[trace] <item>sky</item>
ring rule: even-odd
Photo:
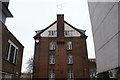
[[[34,40],[33,38],[35,35],[36,34],[35,31],[40,30],[45,28],[55,21],[57,20],[57,14],[64,14],[64,19],[73,26],[79,29],[86,30],[86,35],[88,36],[87,41],[88,57],[91,58],[95,58],[95,56],[93,40],[91,28],[91,25],[89,15],[87,0],[10,0],[9,7],[10,10],[14,17],[12,18],[7,18],[6,23],[7,27],[14,35],[24,46],[23,61],[22,68],[22,72],[26,72],[27,63],[28,59],[34,56]]]

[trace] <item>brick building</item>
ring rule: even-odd
[[[13,16],[9,10],[8,8],[9,2],[9,0],[5,1],[7,2],[1,2],[0,0],[0,80],[3,78],[19,78],[21,74],[22,57],[23,53],[23,48],[24,48],[23,46],[12,33],[8,30],[6,25],[5,24],[6,18],[9,17],[13,17]]]
[[[48,78],[53,80],[54,78],[57,79],[66,79],[70,80],[80,78],[89,78],[88,59],[87,51],[86,40],[87,36],[85,35],[85,31],[80,29],[78,29],[74,27],[65,21],[64,20],[64,15],[62,14],[58,14],[57,16],[57,20],[50,25],[46,28],[45,29],[36,31],[36,35],[34,36],[35,42],[35,48],[33,68],[33,78]]]

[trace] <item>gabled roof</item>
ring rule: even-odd
[[[42,33],[49,28],[56,23],[57,23],[57,20],[55,21],[47,27],[45,29],[34,31],[36,32],[36,36],[35,34],[34,38],[41,34]],[[70,24],[68,22],[64,21],[64,23],[65,23],[77,31],[85,36],[87,36],[85,34],[86,30],[78,29],[74,27]]]
[[[79,32],[84,35],[85,35],[86,30],[78,29],[74,27],[70,24],[68,22],[64,21],[65,23],[71,27]]]
[[[36,31],[37,34],[34,37],[36,37],[38,35],[39,35],[46,30],[49,28],[53,25],[58,22],[57,21],[53,22],[52,24],[45,28],[46,29],[38,30],[38,31]],[[38,31],[39,31],[39,32]],[[37,32],[38,32],[38,33]]]
[[[40,30],[35,31],[36,33],[36,35],[42,32],[44,29]]]

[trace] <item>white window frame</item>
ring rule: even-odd
[[[67,64],[73,64],[73,58],[72,54],[68,54],[67,57]]]
[[[57,42],[53,41],[49,43],[49,50],[55,50],[56,44],[56,43]]]
[[[49,30],[51,31],[48,31],[48,36],[57,36],[57,31],[53,30]]]
[[[75,31],[73,30],[65,30],[64,32],[64,36],[73,36]]]
[[[11,62],[9,59],[10,59],[11,46],[13,46],[15,48],[14,52],[14,56],[12,64],[13,63],[17,62],[15,60],[17,59],[18,47],[10,40],[8,40],[9,45],[10,44],[8,48],[9,48],[8,51],[7,55],[8,53],[7,58],[7,60]],[[16,51],[17,51],[17,52],[16,53]]]
[[[55,55],[54,54],[50,54],[49,57],[49,64],[55,64]]]
[[[50,69],[49,72],[49,80],[55,80],[55,74],[54,69]]]
[[[68,69],[67,80],[74,80],[74,74],[72,69]]]
[[[72,50],[72,41],[68,41],[67,44],[67,50]]]

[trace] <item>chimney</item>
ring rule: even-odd
[[[57,36],[60,38],[64,37],[64,14],[57,14]]]

